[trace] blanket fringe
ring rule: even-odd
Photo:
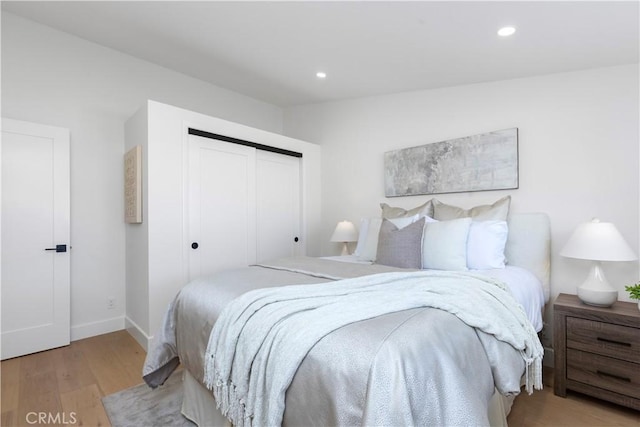
[[[528,394],[532,394],[534,389],[538,390],[542,390],[543,386],[542,381],[542,356],[531,358],[526,358],[523,353],[523,357],[525,360],[525,389]]]
[[[210,387],[214,393],[216,399],[217,407],[226,418],[233,423],[234,427],[251,427],[253,416],[247,412],[244,399],[237,392],[237,388],[232,382],[226,383],[219,379],[213,387]]]

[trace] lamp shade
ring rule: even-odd
[[[568,241],[560,252],[561,256],[580,259],[603,261],[632,261],[637,259],[637,256],[617,229],[613,223],[601,222],[597,219],[593,219],[592,221],[583,223],[577,227]]]
[[[349,221],[340,221],[337,225],[331,237],[330,241],[335,242],[353,242],[358,240],[358,233],[353,223]]]

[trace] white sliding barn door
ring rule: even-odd
[[[190,245],[189,268],[189,280],[213,273],[222,269],[249,265],[256,262],[255,183],[255,148],[228,143],[189,134],[188,208]]]
[[[301,238],[300,158],[264,151],[258,150],[257,157],[257,261],[261,262],[269,259],[299,255],[298,248],[302,247]]]
[[[189,280],[205,276],[224,269],[245,266],[269,259],[297,255],[301,246],[301,229],[300,158],[269,152],[246,146],[193,135],[189,135],[188,186],[188,209]]]
[[[2,119],[2,198],[1,281],[2,335],[1,358],[5,359],[70,344],[70,255],[69,251],[70,229],[70,195],[69,132],[65,129],[6,119]]]

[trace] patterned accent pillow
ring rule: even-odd
[[[420,269],[422,262],[422,236],[425,223],[425,217],[406,226],[400,229],[389,220],[384,219],[380,228],[377,251],[376,263],[396,267],[403,268]]]

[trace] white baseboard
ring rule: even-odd
[[[132,320],[128,316],[125,319],[125,328],[134,339],[142,346],[145,351],[148,351],[149,345],[153,337],[146,334],[144,330]]]
[[[545,346],[544,351],[543,366],[554,368],[554,351],[552,348],[546,347]]]
[[[123,315],[119,317],[93,322],[72,326],[70,337],[71,341],[76,341],[82,339],[113,332],[125,329],[125,319]]]

